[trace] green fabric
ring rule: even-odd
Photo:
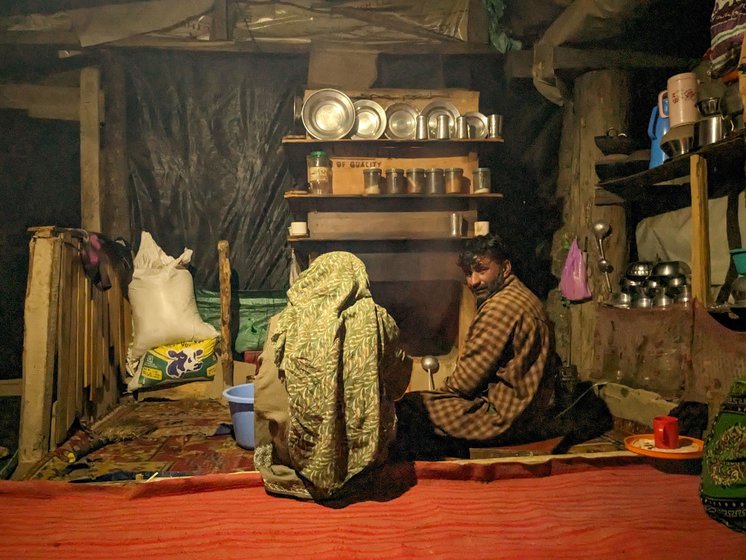
[[[274,315],[283,309],[287,301],[284,292],[278,291],[240,291],[233,297],[238,296],[238,331],[234,345],[234,351],[239,353],[260,350],[266,338],[269,320]],[[220,299],[219,292],[199,288],[196,292],[196,299],[198,310],[202,319],[220,331]]]
[[[746,377],[740,377],[735,381],[722,405],[705,442],[702,471],[701,498],[706,511],[712,518],[737,531],[746,532]]]
[[[387,312],[372,300],[364,264],[355,256],[341,251],[320,255],[288,291],[288,305],[279,317],[276,332],[273,337],[276,366],[284,372],[289,411],[287,443],[291,466],[306,483],[313,497],[324,498],[334,496],[352,477],[382,461],[395,432],[394,399],[399,398],[409,379],[401,374],[406,358],[398,345],[398,328]]]

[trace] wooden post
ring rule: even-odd
[[[614,281],[626,259],[626,226],[623,207],[595,207],[595,192],[598,181],[595,171],[595,161],[602,156],[595,143],[594,136],[603,135],[610,126],[626,132],[630,105],[628,73],[617,70],[602,70],[585,73],[575,80],[572,100],[567,100],[564,112],[557,195],[564,199],[564,227],[554,236],[553,251],[556,257],[553,267],[554,274],[560,276],[566,253],[561,246],[577,236],[581,250],[587,247],[591,289],[595,301],[581,304],[572,304],[568,312],[562,307],[559,296],[550,297],[549,315],[556,325],[558,349],[565,360],[571,354],[582,378],[591,377],[595,347],[593,342],[596,320],[596,302],[609,296],[602,276],[597,267],[598,253],[595,248],[595,241],[590,228],[595,219],[604,219],[610,223],[613,233],[606,240],[607,258],[615,268]]]
[[[55,350],[57,339],[57,304],[59,292],[61,239],[55,235],[52,227],[38,230],[30,242],[29,274],[24,309],[23,389],[19,441],[19,464],[30,464],[39,460],[49,450],[54,378]]]
[[[80,154],[81,176],[81,224],[84,229],[95,231],[101,231],[100,153],[100,123],[101,111],[99,91],[100,87],[100,73],[98,68],[92,67],[82,68],[80,75]]]
[[[693,298],[699,300],[706,308],[710,302],[710,258],[709,235],[708,200],[707,183],[707,161],[699,155],[695,154],[690,157],[690,170],[692,229],[691,259],[692,263],[692,286]]]
[[[101,200],[102,232],[112,238],[121,237],[131,240],[128,187],[129,177],[127,160],[126,137],[126,89],[124,68],[118,59],[108,56],[103,83],[105,94],[104,143],[102,151],[102,179],[106,196]]]
[[[218,243],[219,269],[220,291],[221,323],[221,360],[223,372],[223,378],[226,385],[233,385],[233,359],[231,343],[231,272],[229,256],[229,242],[221,239]]]

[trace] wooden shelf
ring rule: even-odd
[[[326,195],[304,194],[290,192],[285,194],[285,198],[293,215],[302,216],[310,211],[331,212],[411,212],[434,211],[462,211],[495,204],[503,198],[502,193],[474,194],[450,194],[428,195],[423,194],[379,195]]]
[[[380,238],[350,235],[331,239],[305,237],[301,238],[288,238],[290,245],[296,250],[303,253],[320,252],[338,250],[348,251],[354,253],[397,253],[410,251],[415,252],[446,252],[459,251],[464,243],[470,237],[398,237]]]
[[[417,140],[413,139],[403,140],[394,140],[383,138],[371,140],[348,139],[330,140],[321,140],[299,136],[287,136],[281,141],[290,161],[301,161],[305,171],[305,156],[311,151],[324,149],[331,157],[357,157],[364,154],[364,157],[393,157],[402,158],[443,157],[465,155],[471,153],[482,153],[493,150],[504,142],[503,138],[479,139]]]
[[[746,154],[743,130],[737,134],[718,142],[668,160],[660,166],[627,176],[599,182],[599,204],[610,203],[606,193],[616,195],[626,200],[640,199],[649,196],[665,196],[672,189],[682,190],[688,188],[688,181],[680,181],[690,174],[690,159],[693,154],[698,154],[707,160],[709,172],[712,180],[708,181],[711,185],[720,183],[717,178],[731,176],[735,170],[741,177],[743,173],[743,164]],[[722,194],[716,190],[712,194],[716,196]]]

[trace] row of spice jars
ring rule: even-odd
[[[380,168],[375,167],[363,169],[363,185],[365,194],[459,194],[466,191],[467,187],[462,168],[432,168],[428,169],[418,168],[413,168],[405,170],[400,168],[386,168],[384,177]],[[472,191],[475,194],[489,193],[491,189],[490,168],[477,168],[473,170]]]

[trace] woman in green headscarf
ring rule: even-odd
[[[409,382],[412,364],[398,344],[399,329],[386,310],[373,301],[364,264],[351,253],[333,252],[319,256],[298,278],[288,292],[288,305],[271,323],[260,372],[255,381],[256,407],[256,440],[255,463],[262,474],[267,491],[300,497],[320,499],[338,497],[352,478],[382,463],[395,434],[396,423],[394,401],[401,397]]]

